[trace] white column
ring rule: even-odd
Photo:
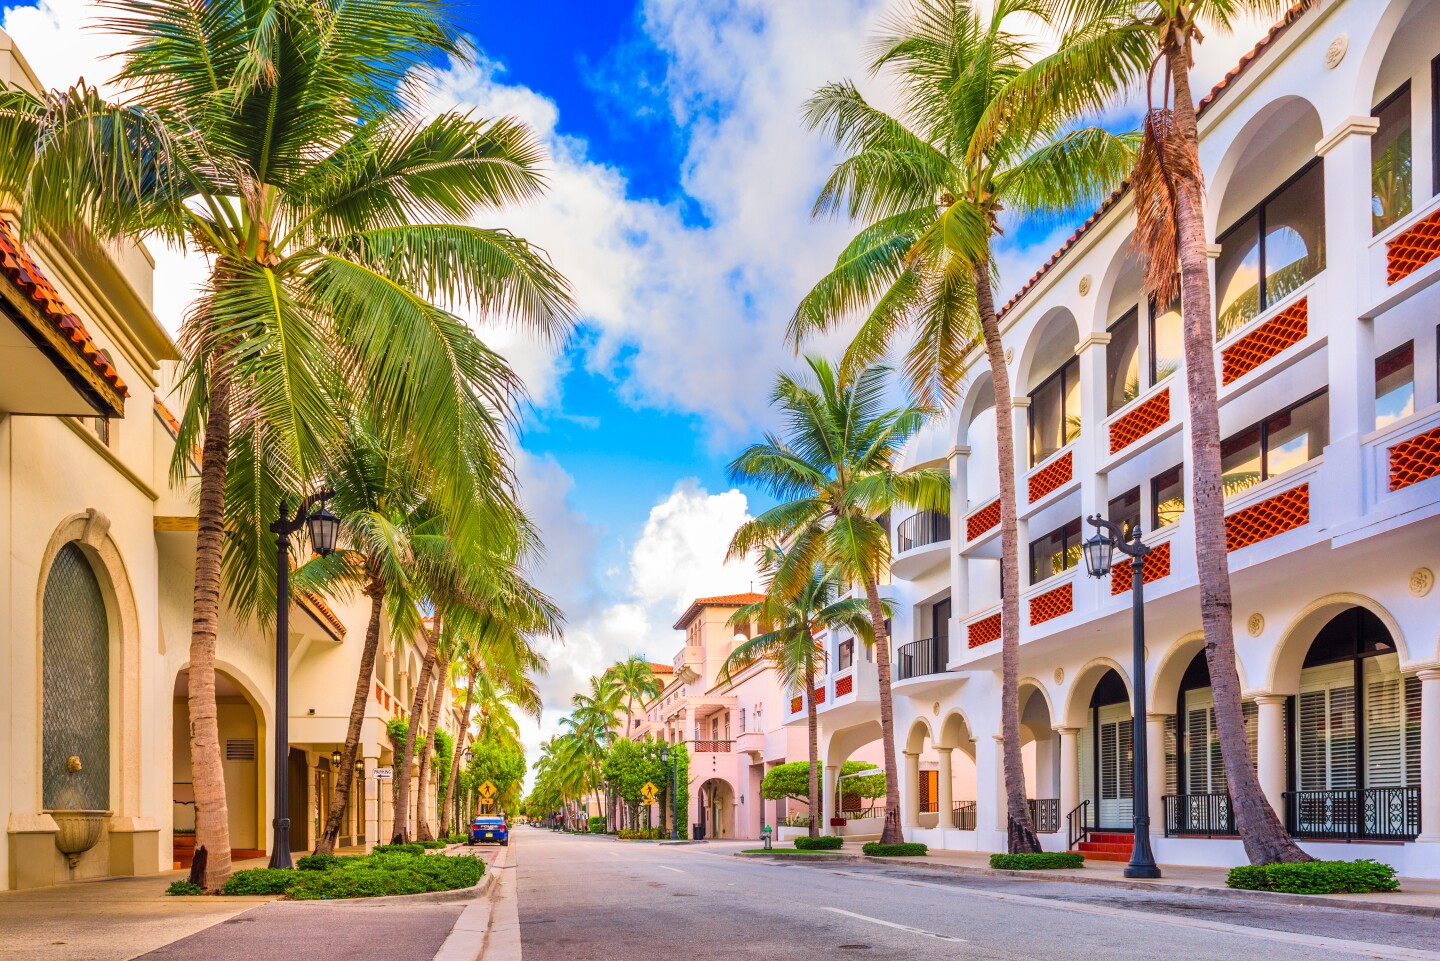
[[[1417,673],[1421,683],[1421,833],[1417,840],[1432,843],[1440,843],[1440,668],[1428,668]]]
[[[1079,727],[1055,727],[1060,743],[1060,781],[1059,792],[1062,823],[1062,830],[1064,825],[1063,819],[1080,804],[1079,757]]]
[[[1018,396],[1023,389],[1022,385],[1012,382],[1012,420],[1014,436],[1016,475],[1017,542],[1021,555],[1025,556],[1026,546],[1029,542],[1028,531],[1028,522],[1020,517],[1028,503],[1028,487],[1026,479],[1031,468],[1029,454],[1029,414],[1030,400],[1028,396]],[[1022,561],[1019,565],[1019,591],[1029,586],[1028,564]]]
[[[1107,333],[1092,333],[1084,338],[1074,350],[1079,359],[1081,385],[1081,440],[1076,446],[1074,457],[1075,474],[1080,480],[1080,515],[1082,519],[1097,514],[1108,516],[1108,476],[1098,472],[1109,443],[1102,437],[1104,420],[1108,417],[1107,393],[1106,348],[1112,337]],[[1093,609],[1110,600],[1109,578],[1076,578],[1074,590],[1076,609]],[[1091,531],[1087,526],[1081,534],[1086,537]]]
[[[950,577],[953,625],[950,634],[950,659],[954,660],[959,652],[964,650],[964,642],[958,638],[958,626],[973,608],[969,593],[969,559],[959,551],[966,541],[965,518],[969,511],[968,488],[968,458],[971,449],[967,446],[954,446],[949,453],[949,463],[951,475],[951,524]]]
[[[1170,715],[1158,713],[1147,713],[1147,776],[1150,828],[1152,836],[1164,835],[1164,816],[1163,799],[1165,783],[1165,760],[1164,745],[1165,723]]]
[[[1008,800],[1006,792],[1005,776],[1004,743],[1003,735],[997,733],[993,736],[994,746],[994,783],[993,787],[994,807],[993,827],[1004,837],[1008,837]]]
[[[937,749],[939,755],[938,784],[938,809],[939,815],[937,824],[941,828],[953,827],[951,821],[953,809],[952,754],[952,749],[947,747],[941,747]]]
[[[905,789],[902,793],[902,828],[912,829],[918,827],[919,809],[919,784],[920,770],[918,753],[904,752],[905,763],[904,784]]]
[[[1257,776],[1264,795],[1279,817],[1284,821],[1285,809],[1283,795],[1286,785],[1286,772],[1287,740],[1285,726],[1285,706],[1287,699],[1284,695],[1264,694],[1256,696],[1257,710]]]
[[[819,827],[822,833],[828,833],[831,819],[837,816],[836,805],[836,792],[839,769],[836,765],[824,765],[821,770],[821,791],[822,821]]]

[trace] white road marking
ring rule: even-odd
[[[958,938],[933,932],[918,928],[867,916],[827,906],[822,909],[850,918],[948,942],[961,943],[969,943],[964,939]]]
[[[681,870],[663,865],[654,865],[657,867],[677,873],[686,873]]]
[[[1207,920],[1181,917],[1098,905],[1056,901],[1044,898],[963,888],[927,882],[905,881],[873,875],[831,871],[834,875],[851,879],[930,888],[999,901],[1104,916],[1148,921],[1169,925],[1348,953],[1392,961],[1440,961],[1440,952],[1296,933]],[[825,909],[848,915],[831,907]]]

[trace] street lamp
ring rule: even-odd
[[[332,767],[338,770],[342,760],[341,752],[337,749],[332,752],[330,760],[331,760]]]
[[[662,747],[661,754],[662,763],[668,766],[671,777],[671,809],[672,821],[671,840],[678,840],[678,820],[679,814],[678,799],[678,780],[677,771],[678,757],[674,757],[677,763],[672,763],[672,750],[668,747]]]
[[[1143,605],[1144,559],[1152,550],[1142,542],[1139,524],[1130,527],[1128,534],[1117,525],[1097,514],[1086,519],[1098,530],[1096,534],[1084,542],[1082,549],[1089,575],[1099,579],[1110,573],[1114,554],[1117,549],[1131,559],[1133,692],[1132,723],[1133,762],[1132,817],[1134,840],[1131,860],[1124,870],[1125,878],[1156,879],[1162,875],[1154,859],[1149,839],[1148,749],[1145,710],[1146,702],[1145,635]]]
[[[282,498],[278,519],[268,528],[276,537],[276,580],[277,584],[275,710],[275,752],[274,833],[269,868],[291,868],[288,808],[288,637],[290,536],[306,528],[313,551],[322,557],[334,553],[340,522],[338,517],[326,509],[325,503],[333,493],[327,490],[318,495],[318,506],[312,507],[313,498],[298,506],[293,516],[289,514],[288,501]],[[338,752],[333,757],[338,766]]]

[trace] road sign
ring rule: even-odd
[[[377,780],[388,780],[393,779],[393,767],[376,767],[373,773],[373,777]]]
[[[647,782],[642,788],[642,797],[647,805],[655,803],[658,792],[657,787],[651,782]]]
[[[488,802],[493,798],[496,793],[496,789],[494,784],[488,780],[478,787],[478,792],[482,799]]]

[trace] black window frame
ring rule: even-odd
[[[1160,472],[1151,477],[1150,482],[1151,501],[1150,506],[1150,520],[1153,531],[1169,525],[1160,523],[1158,512],[1161,502],[1160,494],[1161,482],[1171,474],[1178,473],[1182,504],[1188,505],[1185,493],[1185,480],[1184,461],[1173,467]],[[1171,520],[1170,524],[1177,523]]]
[[[1067,557],[1071,544],[1070,539],[1073,535],[1075,546],[1080,545],[1083,541],[1083,526],[1082,519],[1078,517],[1029,542],[1029,570],[1031,587],[1059,575],[1073,566],[1078,566],[1079,560],[1074,565],[1064,566],[1061,570],[1048,575],[1043,578],[1036,578],[1036,545],[1059,534],[1061,543],[1061,558]],[[1067,533],[1072,527],[1074,532]]]
[[[1432,196],[1440,193],[1440,54],[1431,60],[1432,125]]]
[[[1135,500],[1135,526],[1138,527],[1144,519],[1143,504],[1141,488],[1138,484],[1124,491],[1116,497],[1109,498],[1107,502],[1107,518],[1111,521],[1118,524],[1116,507],[1117,503],[1133,495]],[[1122,526],[1122,531],[1128,536],[1130,529]]]
[[[1216,242],[1223,250],[1226,240],[1252,216],[1256,217],[1258,261],[1258,308],[1256,316],[1223,336],[1227,337],[1246,326],[1274,306],[1268,302],[1266,282],[1268,278],[1265,249],[1266,226],[1265,219],[1265,208],[1318,165],[1322,167],[1321,183],[1323,191],[1323,156],[1316,156],[1304,164],[1294,173],[1257,203],[1234,220],[1231,226],[1217,236]],[[1215,311],[1217,325],[1219,320],[1220,309],[1217,289]],[[1327,215],[1322,204],[1322,217]]]
[[[1231,433],[1221,440],[1222,459],[1226,441],[1258,429],[1259,433],[1260,463],[1260,478],[1255,487],[1273,478],[1269,470],[1268,427],[1270,422],[1305,405],[1322,396],[1328,395],[1328,386],[1319,389],[1290,404],[1271,412],[1261,419]],[[1327,400],[1327,409],[1326,426],[1328,447],[1329,429],[1329,409]]]
[[[1141,337],[1138,303],[1124,311],[1121,316],[1107,326],[1106,332],[1114,343],[1115,330],[1133,318],[1135,325],[1135,334],[1136,352],[1141,355],[1137,364],[1137,379],[1143,381],[1137,385],[1137,398],[1143,395],[1150,385],[1143,382],[1144,362],[1144,344]],[[1109,355],[1107,342],[1106,369],[1106,417],[1111,416],[1134,400],[1128,400],[1112,410],[1109,408],[1111,381],[1111,373],[1109,369]]]
[[[1158,309],[1153,298],[1148,298],[1149,309],[1148,330],[1148,367],[1150,379],[1148,387],[1153,387],[1162,379],[1158,373],[1157,363],[1158,355],[1155,347],[1156,343],[1156,317],[1168,311]],[[1182,320],[1182,339],[1183,337],[1183,314],[1178,292],[1176,298],[1175,311],[1181,314]]]
[[[1377,356],[1375,360],[1375,373],[1373,389],[1375,403],[1377,407],[1382,396],[1389,396],[1380,394],[1380,382],[1382,378],[1381,370],[1384,365],[1403,352],[1409,351],[1409,364],[1411,371],[1410,382],[1412,413],[1414,409],[1418,409],[1415,345],[1415,339],[1412,338]],[[1374,414],[1378,420],[1378,411]]]
[[[1393,91],[1372,108],[1371,118],[1378,121],[1380,113],[1391,105],[1396,99],[1411,92],[1412,88],[1411,80],[1407,78]],[[1372,237],[1388,230],[1401,220],[1413,214],[1416,208],[1415,188],[1414,179],[1412,173],[1411,188],[1410,209],[1406,214],[1380,229],[1372,231]],[[1408,118],[1413,135],[1413,114],[1414,106],[1412,101],[1411,109],[1412,115]],[[1413,159],[1414,144],[1412,135],[1411,149],[1412,153],[1411,161],[1413,170]],[[1370,168],[1373,178],[1374,164],[1372,156]]]
[[[1060,382],[1060,413],[1062,433],[1064,429],[1065,413],[1065,399],[1068,394],[1065,376],[1067,370],[1073,366],[1077,384],[1080,378],[1079,361],[1078,356],[1066,360],[1052,373],[1045,378],[1032,390],[1027,393],[1029,403],[1027,423],[1029,461],[1032,469],[1038,465],[1043,459],[1047,459],[1071,443],[1067,438],[1057,449],[1040,459],[1036,459],[1035,431],[1036,423],[1034,398],[1058,378]]]

